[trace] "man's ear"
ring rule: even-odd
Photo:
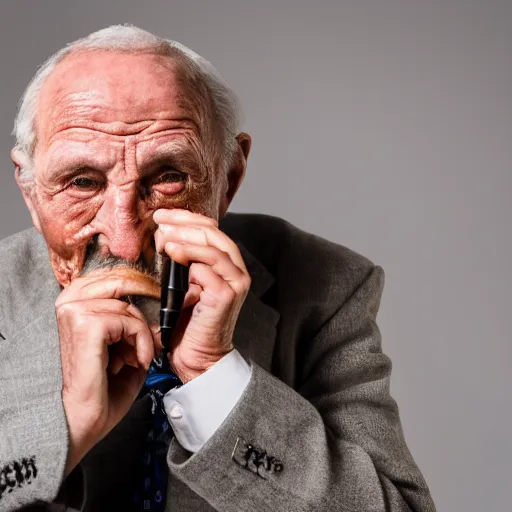
[[[26,154],[17,147],[14,147],[11,152],[11,159],[15,167],[15,179],[20,189],[27,207],[29,210],[32,220],[34,226],[38,232],[41,232],[39,217],[33,201],[34,182],[33,178],[27,178],[23,176],[29,172],[30,172],[30,161]]]
[[[251,137],[246,133],[242,132],[236,136],[237,146],[237,150],[227,171],[227,186],[223,193],[221,200],[220,207],[219,218],[222,218],[228,210],[230,204],[243,181],[245,175],[249,153],[251,148]]]

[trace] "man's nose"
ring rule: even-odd
[[[97,215],[97,218],[100,222],[105,239],[103,241],[107,247],[111,255],[134,262],[137,261],[143,251],[147,227],[145,222],[140,218],[139,205],[138,206],[139,197],[135,186],[124,186],[111,191],[106,196],[104,202]]]

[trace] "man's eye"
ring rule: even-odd
[[[155,179],[153,183],[155,184],[168,183],[173,183],[183,181],[185,180],[185,174],[182,173],[178,171],[168,171],[170,172],[165,172],[161,174]]]
[[[187,180],[188,176],[187,173],[179,171],[173,168],[163,167],[159,172],[154,174],[150,179],[150,181],[145,183],[145,194],[148,195],[152,193],[162,194],[168,196],[179,194],[185,190]]]
[[[71,185],[77,188],[88,190],[98,187],[98,183],[92,179],[91,178],[83,177],[79,177],[74,179],[71,183]]]

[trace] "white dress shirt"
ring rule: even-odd
[[[235,348],[203,374],[180,387],[170,390],[163,398],[164,408],[175,435],[181,446],[192,453],[198,452],[228,416],[242,395],[250,380],[252,372],[251,367]]]

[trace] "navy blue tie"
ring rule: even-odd
[[[135,496],[135,502],[139,510],[147,512],[164,512],[166,504],[166,497],[168,473],[166,458],[168,447],[173,435],[172,429],[168,421],[163,404],[163,397],[169,390],[182,385],[182,381],[172,372],[167,356],[167,352],[163,352],[159,358],[153,361],[148,372],[143,391],[147,392],[152,400],[152,425],[146,437],[143,459],[141,463],[139,483]]]

